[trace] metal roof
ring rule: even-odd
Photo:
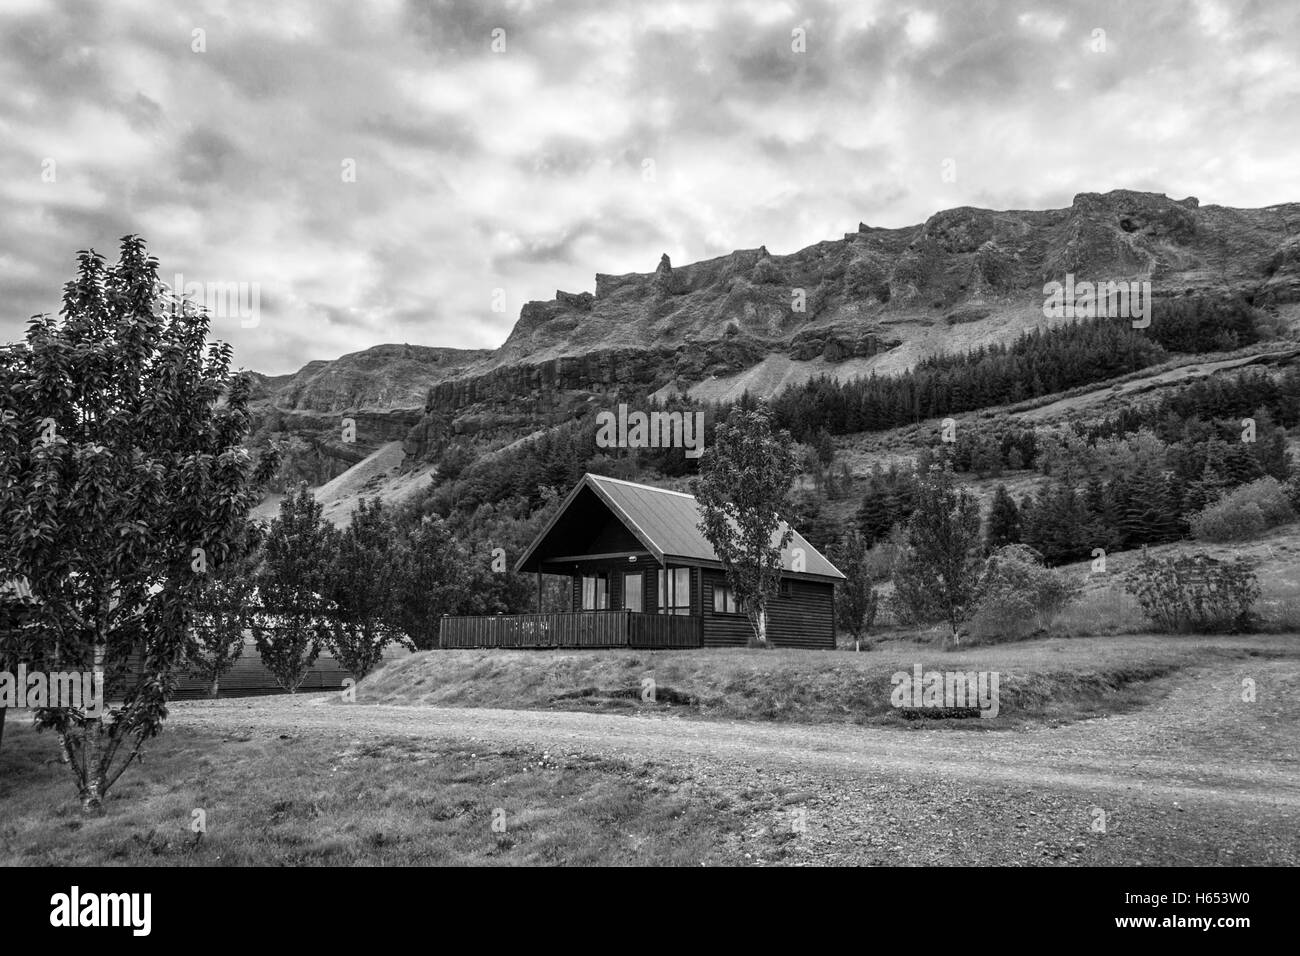
[[[556,515],[539,534],[516,564],[522,568],[584,487],[590,488],[654,556],[661,564],[677,562],[722,566],[716,554],[699,529],[701,517],[696,499],[689,494],[587,473],[568,495]],[[842,580],[844,575],[796,531],[782,553],[782,567],[789,574]],[[803,571],[793,571],[796,549],[803,549]],[[784,534],[787,524],[782,522],[774,540]]]

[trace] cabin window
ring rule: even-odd
[[[658,585],[659,613],[686,615],[690,615],[690,572],[688,568],[676,568],[674,569],[661,569],[658,573]]]
[[[740,612],[734,589],[724,584],[715,584],[713,590],[713,608],[715,613],[722,614],[735,614]]]
[[[792,583],[790,579],[786,578],[782,578],[779,583],[779,597],[784,598],[789,598],[792,594]]]
[[[643,611],[643,604],[644,582],[642,573],[625,573],[623,580],[624,609],[631,611],[639,612]]]
[[[608,578],[602,574],[584,575],[582,579],[582,610],[602,610],[608,608]]]

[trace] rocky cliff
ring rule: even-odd
[[[571,414],[584,404],[679,392],[703,401],[733,397],[742,387],[760,395],[820,373],[842,376],[902,370],[929,353],[1013,338],[1042,319],[1043,284],[1073,273],[1078,280],[1149,280],[1155,297],[1236,292],[1263,307],[1300,302],[1300,204],[1235,210],[1147,192],[1080,193],[1067,209],[997,211],[965,207],[939,212],[921,225],[891,229],[860,225],[857,231],[783,256],[762,247],[676,267],[665,254],[653,272],[595,276],[594,292],[557,292],[553,300],[525,304],[507,341],[494,352],[385,345],[330,362],[313,362],[295,375],[261,380],[261,407],[322,424],[351,410],[382,414],[363,448],[372,448],[404,428],[407,458],[427,458],[454,435],[511,436]]]

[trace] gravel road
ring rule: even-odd
[[[781,863],[1300,863],[1300,663],[1262,660],[1183,672],[1149,705],[1129,713],[1062,726],[997,731],[744,723],[665,715],[343,704],[332,696],[274,697],[176,704],[168,723],[228,734],[327,734],[346,740],[398,736],[496,748],[528,748],[551,754],[599,756],[669,767],[711,800],[721,794],[754,815],[751,837],[785,834]],[[1257,700],[1242,701],[1245,678],[1255,681]]]

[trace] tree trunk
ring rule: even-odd
[[[86,722],[82,729],[82,748],[83,766],[81,796],[83,812],[90,815],[102,814],[106,768],[101,746],[106,727],[104,719],[100,717]],[[103,661],[105,650],[103,643],[96,643],[94,653],[94,678],[98,686],[103,686]],[[78,772],[72,761],[74,775]]]
[[[81,729],[81,764],[79,765],[70,740],[65,736],[61,741],[65,760],[76,782],[84,815],[100,815],[103,811],[103,770],[100,759],[100,737],[103,727],[102,719],[87,721]]]
[[[760,607],[755,614],[754,624],[756,632],[756,638],[753,646],[763,648],[768,647],[767,638],[767,615],[765,607]]]
[[[860,639],[855,639],[855,652],[860,652]]]
[[[3,740],[3,734],[7,712],[7,708],[0,707],[0,746],[2,746]]]
[[[219,683],[220,679],[219,675],[214,675],[210,686],[208,695],[210,699],[216,699],[219,694]]]

